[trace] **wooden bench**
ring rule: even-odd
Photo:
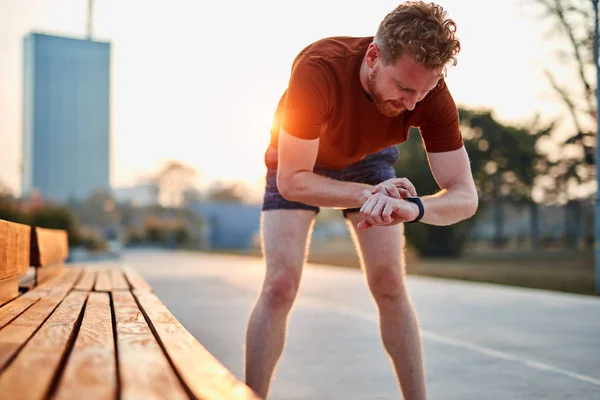
[[[137,270],[114,263],[98,263],[93,266],[64,266],[55,268],[53,276],[45,279],[21,294],[14,294],[15,279],[26,270],[20,257],[14,257],[14,248],[21,250],[21,236],[28,233],[24,227],[9,226],[20,232],[16,234],[11,230],[0,230],[0,240],[0,270],[12,280],[11,293],[0,301],[0,397],[11,399],[260,399],[257,395],[241,382],[203,347],[178,321],[158,298]],[[38,249],[44,257],[44,238]],[[47,232],[49,237],[61,237],[53,232]],[[58,264],[55,260],[47,265]]]

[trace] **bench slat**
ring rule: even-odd
[[[17,276],[25,273],[29,265],[29,261],[30,243],[29,243],[31,228],[29,225],[20,224],[2,220],[0,220],[0,279]]]
[[[11,322],[4,326],[0,332],[0,370],[8,362],[39,327],[65,297],[74,284],[78,276],[78,271],[74,270],[57,277],[57,282],[50,287],[46,287],[44,291],[30,291],[19,297],[15,302],[24,299],[32,299],[39,300]]]
[[[45,294],[50,293],[65,293],[71,290],[81,275],[81,268],[65,268],[60,274],[44,282],[37,286],[34,291],[27,292],[22,296],[33,295],[37,293]]]
[[[111,283],[113,291],[127,291],[130,289],[129,285],[126,280],[124,274],[122,270],[118,268],[111,268]]]
[[[36,279],[37,285],[59,275],[63,272],[65,268],[63,263],[53,264],[48,266],[42,267],[36,267]]]
[[[122,398],[129,399],[190,399],[151,331],[130,292],[113,292],[113,298],[116,317],[117,339],[117,344],[119,359],[119,373],[121,378]]]
[[[107,268],[102,268],[97,271],[97,276],[95,285],[94,290],[98,292],[107,292],[111,291],[112,287],[111,283],[110,272]]]
[[[31,230],[30,241],[31,239],[30,253],[30,265],[43,267],[54,264],[63,262],[67,259],[69,254],[68,235],[65,230],[51,229],[36,227]]]
[[[153,293],[138,291],[133,291],[135,295],[178,372],[187,386],[196,398],[206,399],[260,399],[251,389],[241,382],[189,333],[170,312],[166,307]]]
[[[87,294],[83,292],[71,292],[64,300],[47,321],[25,346],[14,361],[0,376],[0,393],[10,393],[20,398],[27,399],[42,399],[47,395],[57,368],[69,343],[73,329],[82,310]]]
[[[26,297],[23,296],[7,304],[0,308],[0,330],[7,324],[25,311],[39,300],[39,297],[30,296]]]
[[[90,267],[82,268],[82,275],[80,279],[74,287],[73,290],[86,291],[91,291],[93,290],[96,278],[96,272],[95,268]]]
[[[16,353],[21,347],[41,325],[60,303],[64,297],[59,295],[48,295],[43,297],[37,302],[29,308],[17,318],[0,330],[0,369],[4,368],[6,364]]]
[[[151,292],[152,290],[151,286],[148,284],[139,271],[131,267],[125,267],[124,270],[125,275],[130,285],[132,290],[143,291],[147,291]]]
[[[113,335],[111,311],[108,294],[91,292],[88,298],[81,326],[57,389],[54,399],[112,399],[116,397],[117,389],[115,350]]]
[[[18,297],[19,293],[19,276],[13,277],[0,280],[0,306]]]

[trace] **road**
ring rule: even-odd
[[[476,399],[600,399],[600,298],[493,285],[409,276],[408,285],[418,316],[422,331],[429,399],[461,400]],[[400,399],[401,395],[389,360],[383,348],[379,334],[376,309],[360,270],[309,264],[304,271],[298,299],[291,315],[286,347],[272,383],[269,399],[294,400],[306,399],[319,400],[335,399],[354,400]],[[243,347],[247,319],[262,283],[265,268],[260,259],[187,252],[135,251],[124,254],[123,261],[138,269],[152,286],[158,296],[189,331],[216,357],[239,378],[243,380]]]

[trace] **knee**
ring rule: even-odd
[[[289,310],[294,302],[299,285],[300,279],[300,274],[297,270],[290,269],[271,278],[266,280],[262,292],[263,304],[270,309],[275,311],[280,310]]]
[[[385,266],[374,268],[372,273],[368,274],[368,280],[370,289],[377,303],[381,305],[393,302],[395,303],[404,299],[406,295],[406,291],[404,275],[399,265],[397,266]]]

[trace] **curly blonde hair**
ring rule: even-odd
[[[456,23],[447,17],[447,12],[440,6],[433,3],[428,3],[421,1],[406,1],[388,14],[379,25],[374,41],[379,47],[383,61],[387,64],[394,63],[407,50],[416,62],[430,69],[445,69],[449,65],[455,66],[457,62],[456,56],[460,50],[460,42],[456,35]]]

